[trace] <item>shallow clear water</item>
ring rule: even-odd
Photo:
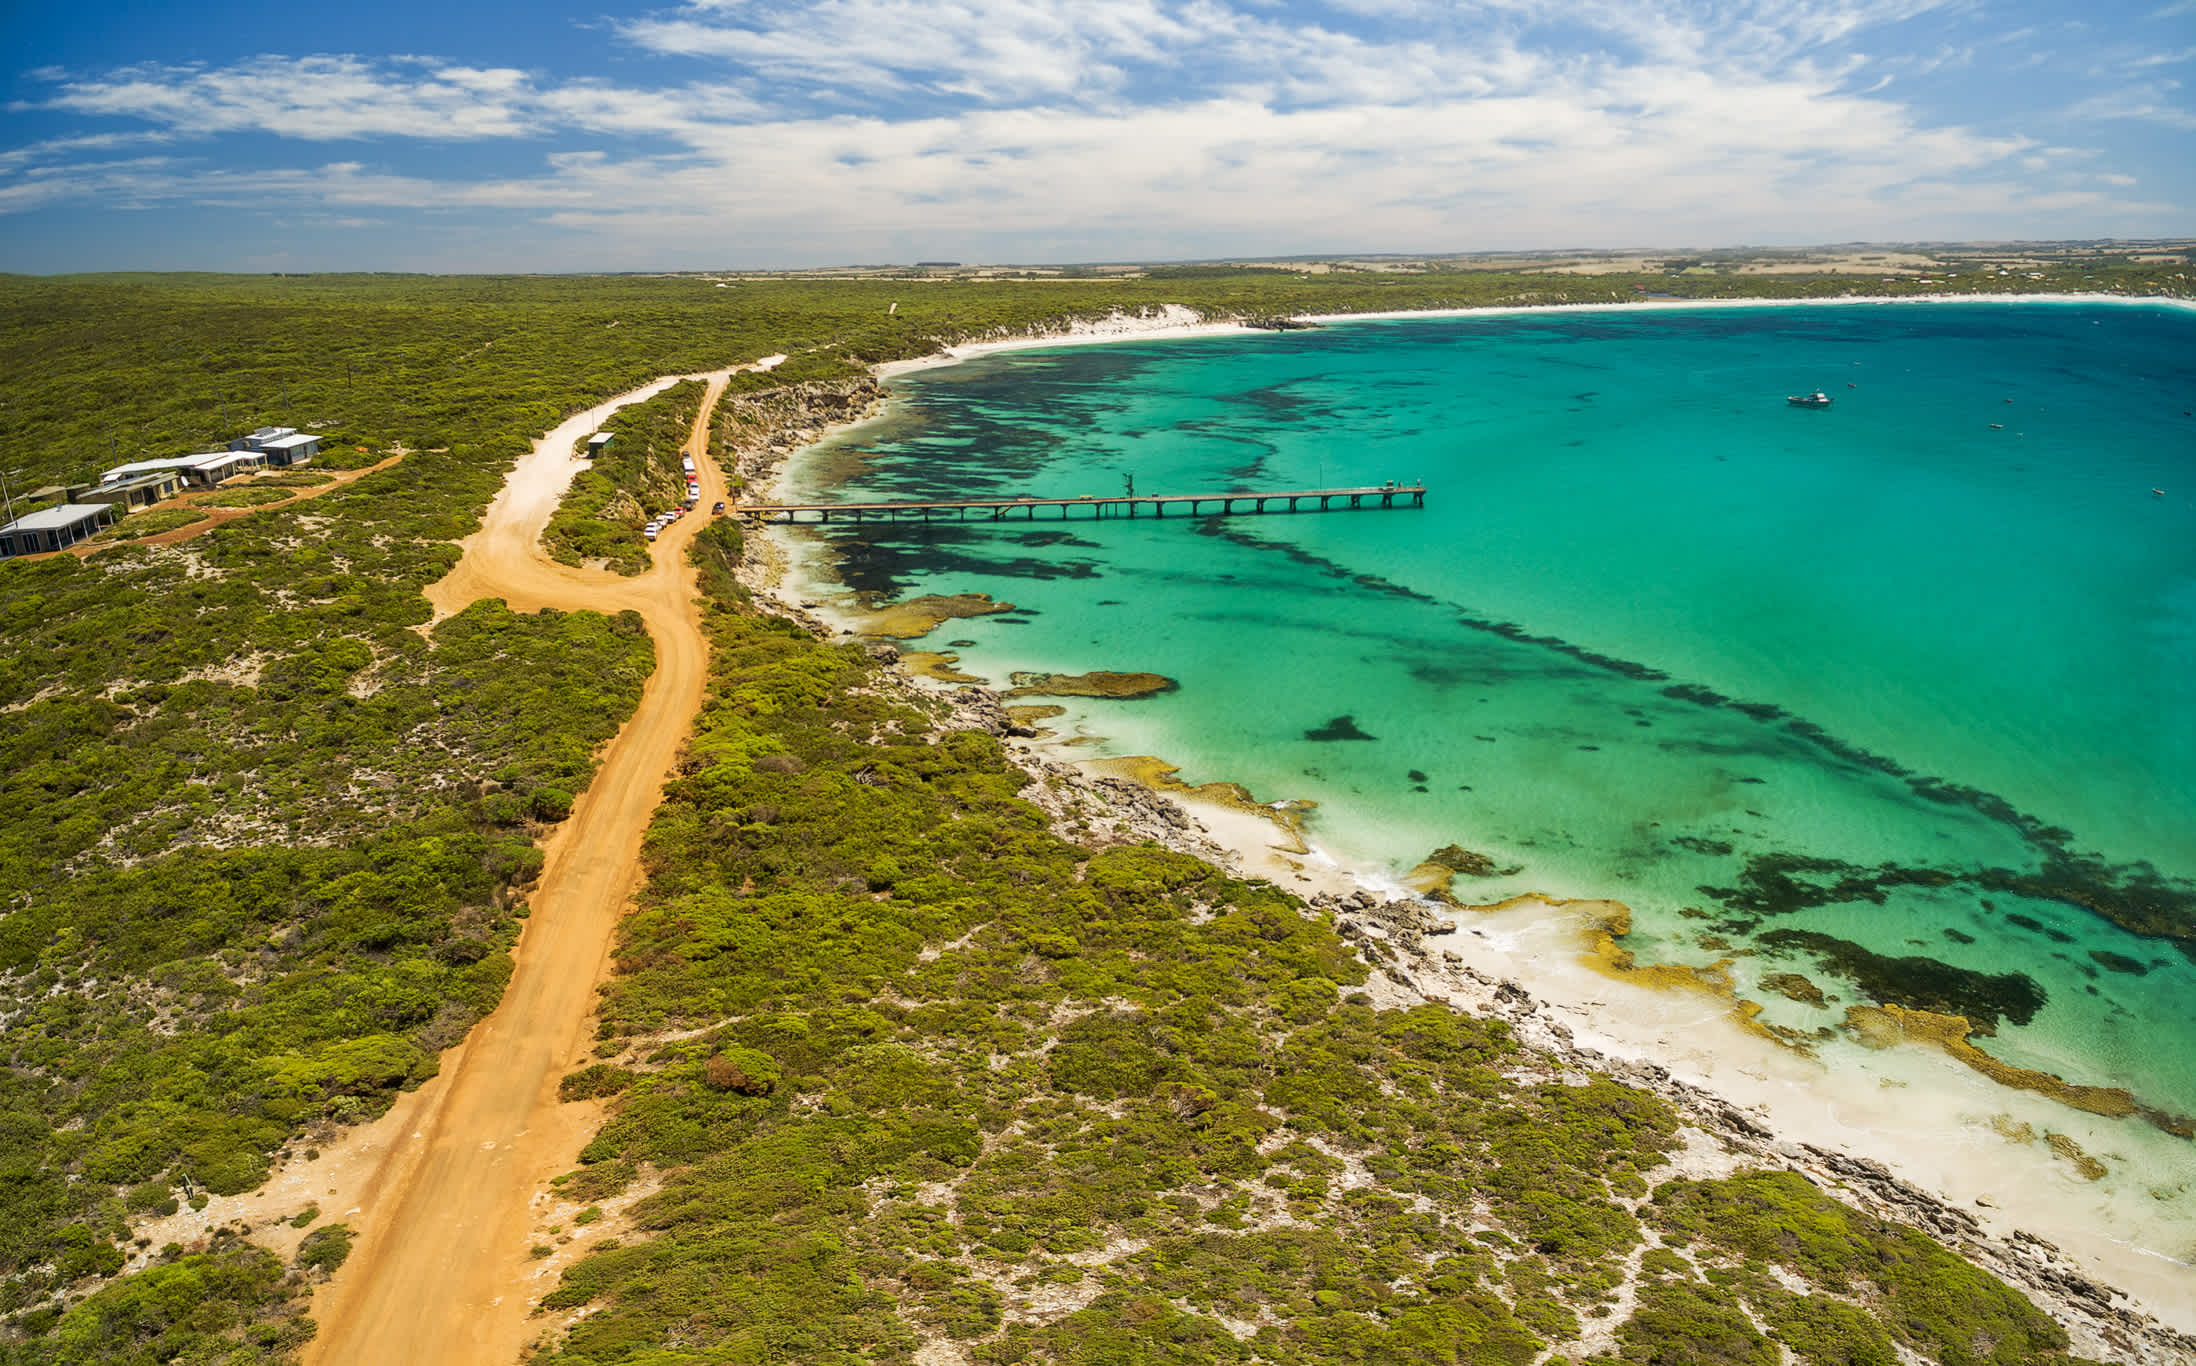
[[[2082,903],[2109,905],[2137,928],[2191,927],[2196,881],[2196,424],[2196,313],[2149,306],[1958,304],[1604,312],[1351,323],[1307,333],[1012,352],[906,380],[894,418],[861,430],[812,470],[864,459],[828,496],[897,498],[1117,494],[1130,473],[1143,494],[1426,480],[1425,509],[1208,520],[1076,519],[827,533],[850,586],[886,596],[986,590],[1022,612],[948,623],[922,644],[997,682],[1013,671],[1155,670],[1182,687],[1150,701],[1076,703],[1060,724],[1102,738],[1101,752],[1161,754],[1193,781],[1235,779],[1263,798],[1316,799],[1311,836],[1342,861],[1399,872],[1453,842],[1519,871],[1457,883],[1467,901],[1532,890],[1628,901],[1641,959],[1706,962],[1735,949],[1741,982],[1798,969],[1846,1002],[1881,997],[2000,1015],[1991,1052],[2178,1113],[2196,1108],[2196,967],[2182,939],[2135,933]],[[1778,931],[1811,931],[1907,964],[1871,993]],[[1759,991],[1780,1023],[1815,1031],[1841,1016]],[[1795,861],[1808,896],[1744,895]],[[1821,387],[1836,399],[1827,412],[1787,407],[1784,394]],[[1371,739],[1309,739],[1340,716]]]

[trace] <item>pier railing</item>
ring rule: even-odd
[[[1189,517],[1268,513],[1424,507],[1426,488],[1423,483],[1381,485],[1343,488],[1158,495],[1085,496],[1070,498],[1030,498],[755,505],[736,506],[732,512],[758,521],[783,523],[882,520],[1017,520],[1036,520],[1041,510],[1064,521],[1087,510],[1091,518],[1149,515],[1164,519],[1170,511]]]

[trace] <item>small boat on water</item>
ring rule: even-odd
[[[1808,408],[1826,408],[1831,406],[1832,400],[1826,393],[1818,390],[1808,394],[1794,395],[1787,395],[1787,403],[1793,406]]]

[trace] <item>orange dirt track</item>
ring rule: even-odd
[[[314,1300],[320,1331],[304,1357],[309,1366],[465,1366],[516,1363],[530,1338],[529,1311],[542,1286],[533,1277],[531,1204],[551,1176],[572,1166],[599,1113],[597,1106],[560,1104],[558,1081],[587,1059],[596,983],[606,975],[614,930],[636,883],[643,835],[703,697],[707,656],[687,549],[725,485],[707,452],[708,421],[730,373],[713,374],[686,450],[695,457],[702,494],[696,511],[669,526],[654,544],[652,569],[633,579],[556,564],[541,553],[539,536],[575,469],[571,451],[614,407],[669,387],[667,379],[563,423],[521,460],[449,576],[426,590],[438,621],[480,598],[503,598],[514,610],[636,610],[645,620],[658,658],[637,710],[606,751],[596,778],[545,846],[546,861],[516,953],[515,973],[498,1008],[444,1058],[440,1074],[389,1117],[402,1126],[366,1182],[351,1222],[361,1234],[350,1260]]]

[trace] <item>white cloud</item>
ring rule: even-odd
[[[137,67],[100,76],[56,76],[45,110],[135,120],[143,130],[0,152],[0,212],[65,203],[186,203],[278,209],[297,222],[352,220],[399,210],[512,214],[635,260],[876,258],[895,242],[961,240],[1020,255],[1183,255],[1248,251],[1847,239],[1894,236],[2013,235],[2038,212],[2153,213],[2054,175],[2064,148],[1927,121],[1885,83],[1970,60],[1973,46],[1932,42],[1927,54],[1864,65],[1851,41],[1968,0],[1476,0],[1332,0],[1324,7],[1216,0],[698,0],[620,31],[648,51],[710,59],[720,78],[658,89],[405,57],[259,57],[220,68]],[[373,154],[318,165],[252,169],[193,159],[50,165],[136,137],[207,144],[244,130],[304,141],[533,142],[524,171],[470,179],[394,173]],[[2170,83],[2155,82],[2083,108],[2078,117],[2171,119]]]

